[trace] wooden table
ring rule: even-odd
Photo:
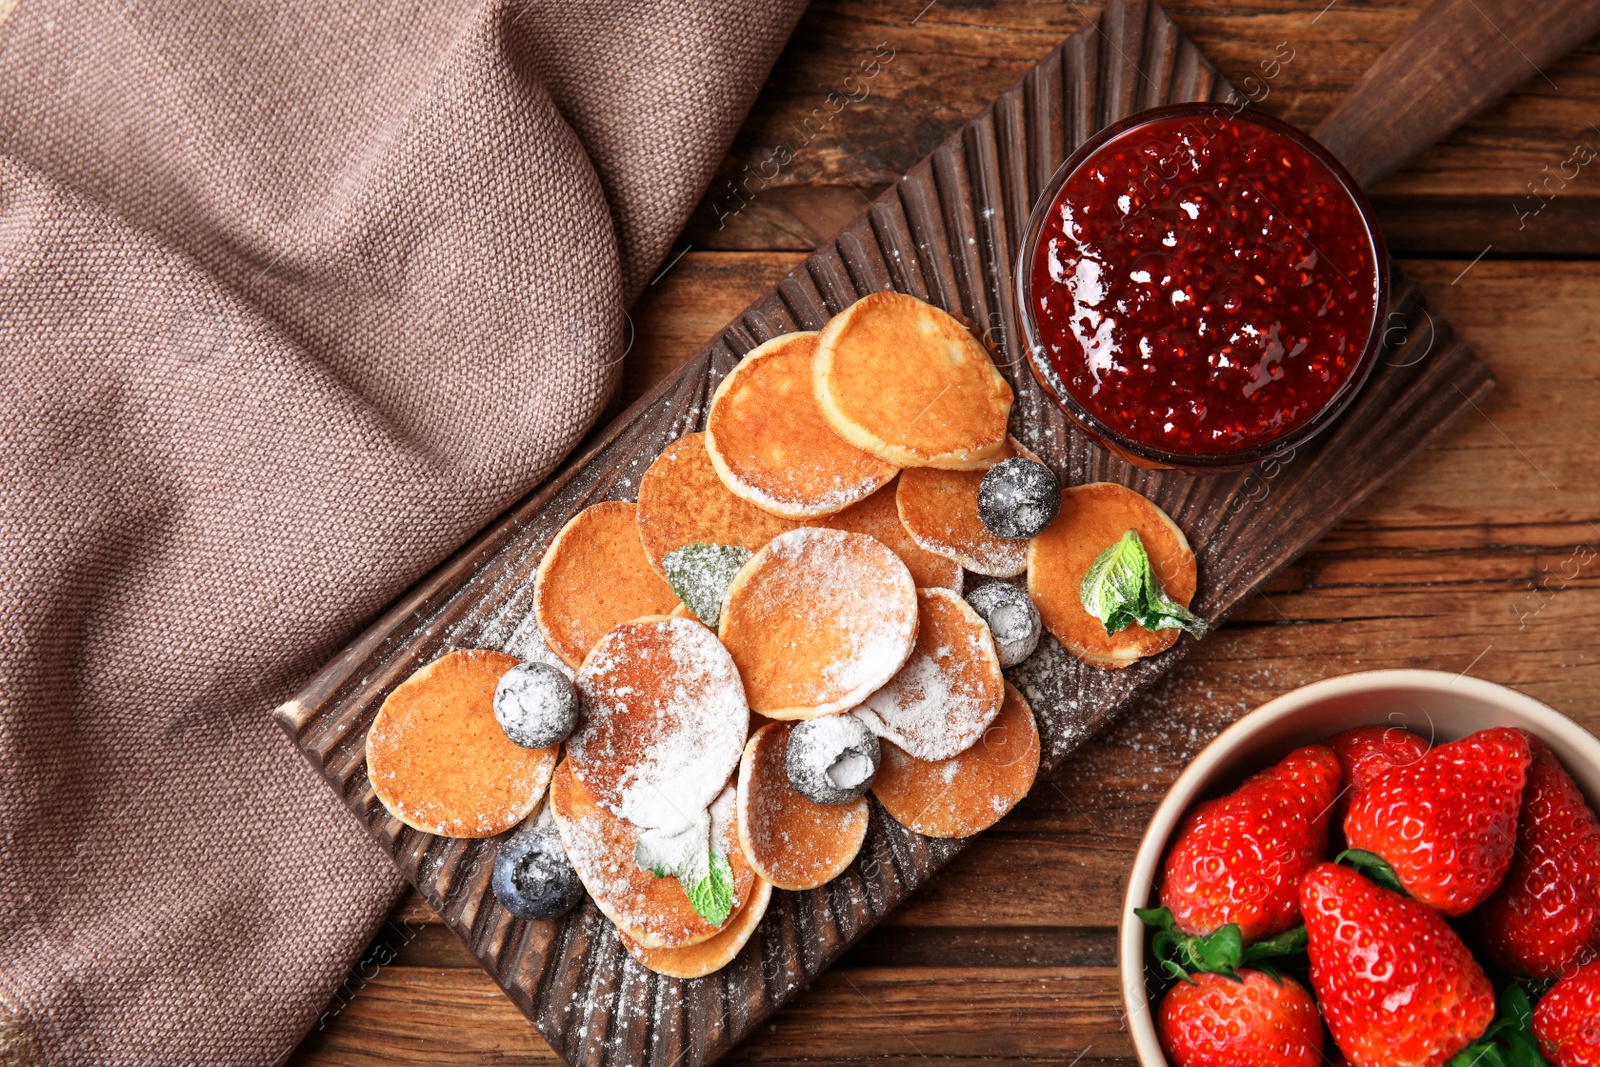
[[[1562,166],[1581,142],[1600,153],[1600,41],[1546,71],[1373,192],[1391,249],[1500,378],[1498,390],[1205,643],[1139,711],[1091,743],[804,994],[726,1062],[1028,1062],[1131,1065],[1131,1045],[1121,1025],[1113,929],[1127,869],[1145,821],[1181,767],[1227,724],[1266,699],[1319,678],[1371,668],[1422,667],[1470,673],[1518,687],[1600,732],[1600,166]],[[678,248],[684,250],[633,308],[636,336],[617,406],[637,397],[1084,20],[1092,5],[1018,0],[840,0],[816,4],[803,19]],[[553,1053],[416,895],[407,896],[292,1062],[300,1065],[554,1063]],[[1167,8],[1236,85],[1273,57],[1294,56],[1271,81],[1264,109],[1309,129],[1414,17],[1426,0],[1212,0]],[[757,171],[774,144],[803,145],[781,176],[741,201],[728,184]],[[867,82],[844,80],[875,47],[894,56]],[[861,93],[869,95],[833,113],[827,94]]]

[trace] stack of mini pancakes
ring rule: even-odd
[[[1152,502],[1117,484],[1066,487],[1056,519],[1028,541],[995,537],[979,515],[978,488],[988,467],[1029,452],[1007,434],[1013,393],[987,349],[959,319],[909,296],[883,291],[857,302],[815,333],[791,333],[763,343],[723,380],[710,405],[706,430],[671,442],[643,475],[635,502],[600,502],[575,515],[552,541],[538,571],[534,613],[546,646],[538,654],[574,679],[582,702],[577,728],[564,744],[533,750],[511,743],[494,718],[495,685],[520,660],[496,651],[456,650],[424,668],[389,695],[368,736],[368,769],[378,798],[397,819],[432,834],[493,837],[535,817],[545,796],[573,868],[634,957],[652,970],[688,978],[711,973],[733,959],[759,922],[773,891],[820,887],[846,869],[860,850],[869,822],[866,797],[819,804],[794,788],[786,750],[791,732],[803,721],[854,715],[882,742],[882,757],[869,788],[893,819],[928,837],[967,837],[991,826],[1029,791],[1039,764],[1039,734],[1024,696],[1004,679],[989,625],[962,597],[968,573],[1025,584],[1046,629],[1069,651],[1095,666],[1118,668],[1171,646],[1179,631],[1130,627],[1113,634],[1083,607],[1079,590],[1091,562],[1129,529],[1137,530],[1169,596],[1187,607],[1196,589],[1195,559],[1182,533]],[[706,827],[713,854],[726,858],[731,897],[721,922],[709,922],[679,881],[639,865],[641,839],[670,839],[692,825]],[[750,555],[707,607],[693,613],[669,581],[674,555],[689,546],[730,546]]]

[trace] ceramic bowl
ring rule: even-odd
[[[1476,678],[1426,670],[1383,670],[1331,678],[1285,694],[1252,711],[1224,731],[1194,759],[1171,787],[1146,829],[1136,855],[1122,911],[1119,933],[1120,978],[1130,1033],[1142,1067],[1169,1067],[1157,1039],[1147,978],[1157,973],[1147,957],[1148,936],[1133,909],[1157,905],[1156,886],[1169,839],[1180,819],[1195,803],[1229,791],[1248,775],[1273,763],[1295,748],[1362,725],[1399,725],[1442,743],[1488,728],[1506,726],[1525,729],[1547,743],[1594,805],[1600,797],[1600,739],[1550,707],[1518,691]]]

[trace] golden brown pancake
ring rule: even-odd
[[[776,535],[798,527],[799,523],[772,514],[731,493],[720,479],[706,449],[704,432],[685,435],[667,446],[642,476],[638,493],[638,532],[652,566],[664,576],[663,556],[691,543],[739,545],[757,552]]]
[[[690,946],[678,948],[645,948],[625,933],[620,933],[624,946],[633,958],[651,971],[679,979],[692,979],[704,977],[723,968],[737,956],[758,926],[767,909],[771,896],[772,885],[757,876],[748,900],[712,938]]]
[[[1152,632],[1136,623],[1115,634],[1107,634],[1103,623],[1083,609],[1081,583],[1094,559],[1131,529],[1137,530],[1156,574],[1170,598],[1188,608],[1197,587],[1196,560],[1183,533],[1160,508],[1143,496],[1121,485],[1101,482],[1064,489],[1060,513],[1052,525],[1029,543],[1028,588],[1046,627],[1067,650],[1092,665],[1118,669],[1172,646],[1182,631],[1175,629]]]
[[[871,788],[888,813],[902,825],[924,835],[937,838],[966,838],[989,828],[1027,794],[1036,776],[1040,755],[1039,734],[1031,711],[1021,693],[1007,682],[1002,710],[978,743],[950,759],[939,761],[918,760],[891,743],[883,744],[882,761]]]
[[[387,696],[366,736],[367,771],[378,799],[391,814],[415,829],[447,837],[486,838],[509,830],[537,808],[557,759],[558,747],[536,750],[520,747],[507,738],[494,717],[493,702],[497,681],[520,661],[497,651],[463,650],[447,653],[411,675]]]
[[[649,564],[640,539],[636,505],[624,502],[603,502],[586,508],[567,523],[548,547],[537,572],[534,607],[537,620],[548,647],[575,670],[596,641],[618,623],[644,615],[666,614],[679,602],[667,583]]]
[[[865,297],[833,318],[819,334],[813,381],[819,405],[829,424],[847,441],[896,466],[972,469],[990,466],[1003,450],[1013,392],[981,342],[960,322],[942,310],[902,293],[878,292]]]
[[[749,714],[737,667],[715,634],[697,620],[656,615],[620,625],[598,640],[579,670],[576,683],[582,698],[580,725],[566,741],[568,766],[596,801],[609,812],[643,828],[668,829],[684,826],[709,807],[736,769],[749,731]]]
[[[1014,577],[1026,571],[1028,541],[999,538],[988,532],[978,513],[978,491],[986,470],[960,471],[921,468],[904,470],[898,481],[896,498],[898,514],[906,530],[921,548],[948,558],[972,572],[992,577]],[[1036,456],[1010,438],[1004,452],[996,461],[1019,456],[1037,460]]]
[[[800,719],[835,713],[855,705],[894,675],[911,651],[917,630],[917,595],[910,573],[896,555],[873,537],[833,530],[806,527],[779,535],[745,564],[730,587],[720,621],[720,637],[737,664],[751,710],[772,719]]]
[[[741,759],[737,798],[738,825],[741,846],[757,874],[782,890],[807,890],[827,883],[848,867],[863,844],[869,821],[869,807],[864,797],[841,805],[819,805],[796,791],[790,783],[785,766],[787,739],[793,724],[782,722],[763,727],[749,739]]]
[[[774,514],[794,520],[830,515],[866,497],[893,478],[897,468],[844,441],[824,419],[815,399],[813,364],[816,333],[783,334],[757,347],[723,379],[712,398],[707,420],[705,443],[716,472],[730,492]]]
[[[919,622],[915,649],[899,672],[885,686],[868,696],[857,712],[870,729],[922,760],[948,759],[975,743],[1000,711],[1004,696],[1002,675],[988,624],[958,595],[945,589],[922,589],[918,590]]]
[[[562,841],[577,874],[598,907],[622,932],[647,948],[681,947],[709,940],[719,931],[695,913],[681,884],[673,877],[659,877],[639,867],[633,856],[640,829],[604,809],[570,770],[570,760],[562,760],[550,781],[550,804]],[[713,841],[727,856],[734,879],[734,901],[730,919],[750,896],[756,879],[740,848],[731,804],[719,799],[718,809],[727,808],[728,819],[714,826]]]
[[[964,575],[960,564],[950,558],[927,551],[915,542],[901,521],[896,501],[897,483],[891,482],[866,499],[832,516],[819,520],[815,525],[870,535],[890,548],[907,565],[917,588],[943,587],[960,594],[963,590]]]

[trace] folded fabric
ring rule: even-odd
[[[796,0],[427,3],[350,0],[328,4],[0,0],[0,1063],[249,1065],[282,1061],[315,1022],[400,889],[394,867],[270,721],[268,711],[406,588],[549,472],[598,416],[619,373],[624,315],[697,202],[803,5]]]

